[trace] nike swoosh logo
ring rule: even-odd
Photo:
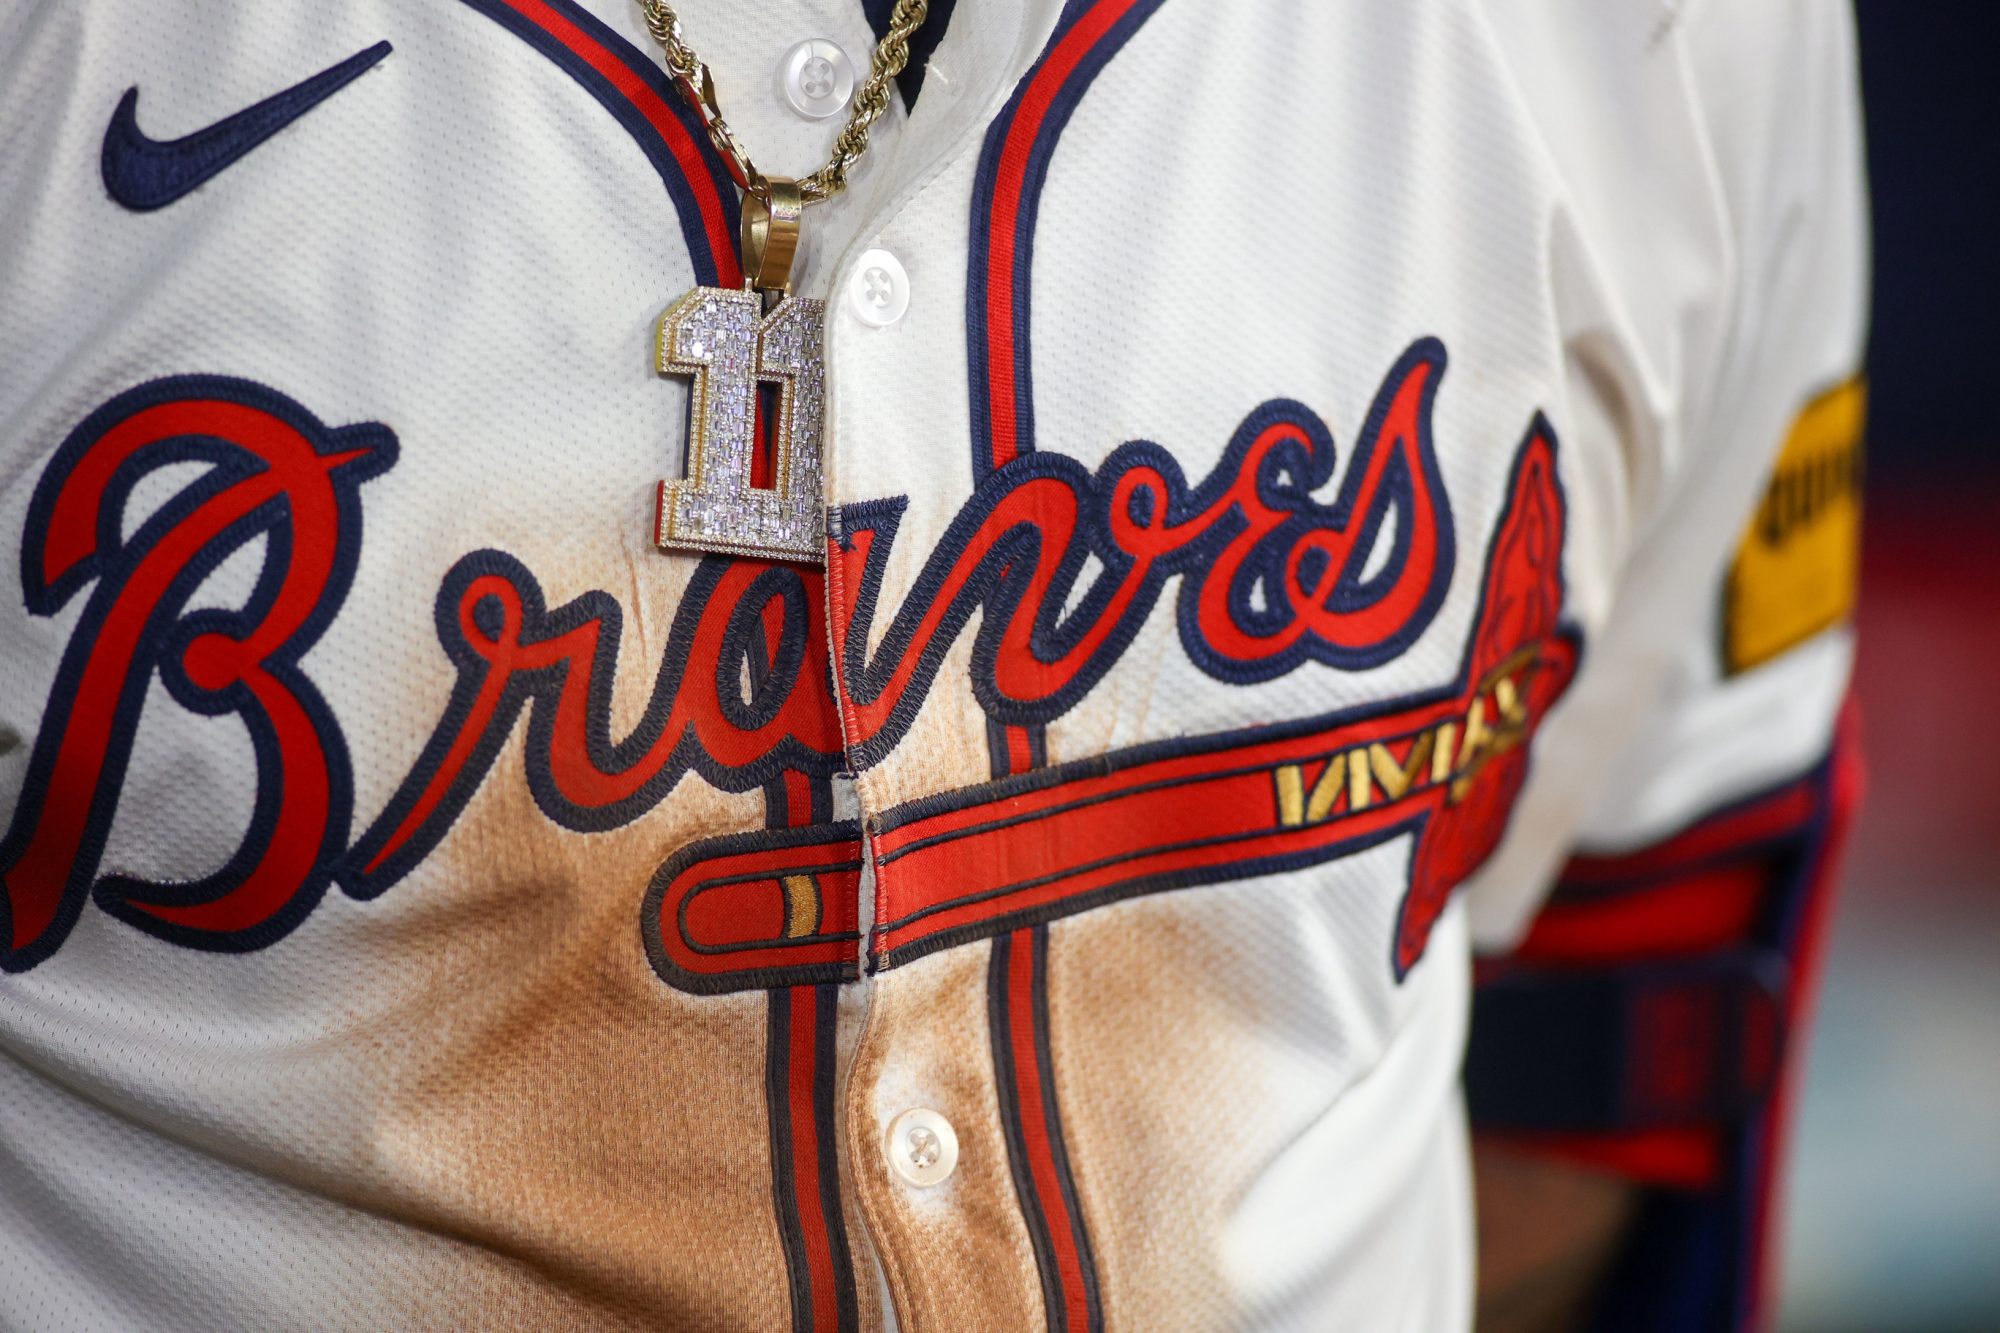
[[[137,127],[138,87],[128,88],[116,108],[103,143],[101,162],[103,180],[112,198],[126,209],[141,212],[164,208],[197,189],[390,54],[392,45],[384,40],[291,87],[210,126],[169,142],[151,139]]]

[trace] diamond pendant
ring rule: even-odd
[[[703,551],[771,559],[821,562],[824,558],[824,516],[821,483],[823,368],[821,359],[822,301],[786,297],[767,316],[758,292],[704,287],[684,295],[661,319],[658,342],[658,367],[661,372],[693,375],[685,479],[660,482],[656,542],[661,549]],[[760,383],[778,384],[770,489],[752,485]]]
[[[710,552],[775,560],[824,562],[825,538],[821,461],[824,382],[822,343],[824,303],[787,294],[802,202],[795,183],[771,177],[744,196],[745,290],[699,286],[676,302],[659,322],[656,357],[658,371],[693,376],[684,479],[659,484],[655,542],[662,550]],[[770,487],[752,485],[760,387],[776,385]],[[767,314],[765,292],[778,298]]]

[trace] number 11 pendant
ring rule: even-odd
[[[821,463],[824,380],[822,353],[824,302],[789,296],[789,275],[801,208],[796,183],[770,177],[759,182],[767,193],[746,192],[744,206],[745,289],[698,287],[678,300],[660,320],[656,353],[658,371],[693,376],[684,479],[659,483],[655,541],[662,550],[706,552],[782,561],[824,562],[826,548]],[[775,383],[777,406],[769,428],[773,455],[769,488],[752,485],[760,387]],[[779,298],[767,314],[765,292]]]

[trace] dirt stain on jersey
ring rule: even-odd
[[[373,1035],[356,1073],[381,1089],[370,1141],[380,1175],[394,1183],[396,1213],[510,1259],[508,1268],[449,1276],[460,1300],[540,1326],[782,1327],[790,1318],[786,1271],[774,1217],[764,1088],[765,996],[686,997],[662,985],[646,964],[637,929],[640,899],[659,860],[687,841],[761,823],[760,797],[724,795],[689,777],[650,815],[612,832],[583,835],[561,828],[538,810],[523,778],[522,738],[518,730],[437,855],[368,912],[358,944],[376,956],[408,960],[409,988],[394,1041]]]
[[[1214,929],[1183,901],[1138,900],[1061,921],[1051,926],[1049,974],[1050,1038],[1059,1101],[1080,1201],[1093,1241],[1106,1318],[1113,1326],[1168,1330],[1222,1328],[1241,1316],[1227,1284],[1220,1245],[1231,1202],[1261,1166],[1252,1123],[1262,1102],[1258,1090],[1271,1071],[1251,1056],[1262,968],[1218,964]]]
[[[989,946],[976,942],[879,975],[872,983],[869,1015],[846,1091],[850,1154],[861,1202],[904,1327],[923,1329],[1036,1328],[1045,1326],[1035,1260],[1010,1175],[988,1034],[986,989]],[[940,1112],[956,1129],[960,1147],[957,1167],[946,1181],[928,1188],[913,1188],[893,1176],[885,1160],[884,1130],[897,1114],[919,1106]]]

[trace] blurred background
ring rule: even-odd
[[[2000,701],[1984,689],[2000,667],[2000,401],[1993,362],[2000,344],[2000,0],[1856,0],[1876,226],[1868,491],[1858,675],[1870,779],[1832,941],[1792,1159],[1781,1328],[1786,1333],[1949,1333],[2000,1330]]]

